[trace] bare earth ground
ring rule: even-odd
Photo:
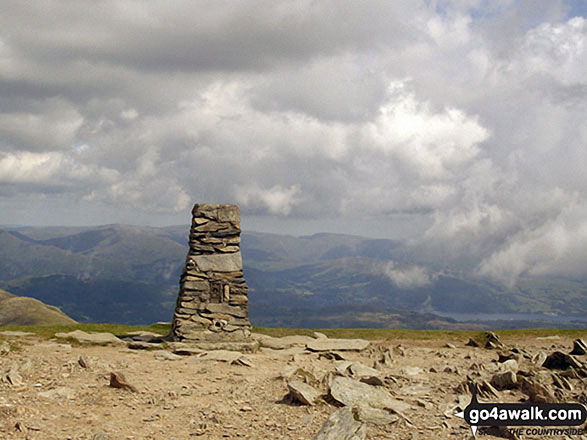
[[[282,401],[288,390],[286,377],[300,367],[322,382],[322,391],[327,390],[324,377],[334,370],[334,361],[298,348],[279,350],[263,348],[260,352],[246,356],[251,366],[203,360],[187,356],[177,360],[158,360],[152,351],[130,350],[124,346],[71,345],[40,339],[35,336],[8,339],[20,348],[0,355],[0,439],[71,440],[206,439],[312,439],[336,406],[323,402],[310,407]],[[372,367],[385,349],[392,347],[392,362],[381,370],[388,390],[394,397],[411,404],[404,414],[411,423],[402,418],[394,423],[382,426],[368,425],[367,439],[471,439],[470,429],[463,420],[452,416],[457,405],[466,406],[471,396],[454,390],[469,376],[475,380],[489,380],[498,369],[497,351],[465,346],[466,338],[446,348],[444,340],[401,340],[377,342],[362,352],[344,353],[347,358]],[[515,338],[515,345],[532,355],[542,351],[546,354],[559,350],[568,353],[572,347],[572,338],[564,337],[540,338],[530,337]],[[139,392],[109,387],[111,371],[121,372]],[[516,402],[525,397],[520,390],[500,391],[501,401]],[[574,395],[585,394],[585,378],[571,379]],[[520,360],[520,369],[532,369],[530,358]],[[12,372],[17,374],[14,385],[6,377]],[[81,355],[87,361],[86,369],[78,362]],[[553,437],[525,436],[521,438],[566,438],[562,436]],[[567,437],[584,440],[587,435]],[[479,438],[492,439],[497,437],[486,435]],[[514,346],[505,339],[508,348]]]

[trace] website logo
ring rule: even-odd
[[[534,403],[530,402],[522,403],[478,403],[477,394],[474,390],[471,401],[464,410],[454,416],[462,418],[470,425],[473,436],[476,436],[479,426],[546,426],[567,427],[583,425],[587,418],[587,409],[580,403]],[[573,434],[583,434],[583,429],[577,429]],[[558,430],[552,430],[553,434]],[[568,435],[571,432],[564,432]]]

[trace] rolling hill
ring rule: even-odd
[[[16,296],[10,293],[0,289],[0,326],[19,325],[59,325],[74,324],[77,323],[56,307],[47,305],[36,299]]]

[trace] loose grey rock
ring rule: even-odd
[[[139,391],[135,387],[128,382],[123,374],[119,372],[110,372],[110,382],[109,386],[115,388],[125,389],[134,392]]]
[[[388,409],[398,413],[402,412],[409,409],[410,405],[394,398],[384,389],[370,385],[345,377],[335,377],[330,384],[330,396],[340,403],[346,406],[353,407],[364,405],[381,409]]]
[[[490,383],[498,390],[512,389],[517,387],[518,384],[516,374],[511,371],[506,371],[506,372],[494,375],[492,378]]]
[[[360,362],[352,362],[348,368],[352,375],[356,378],[373,377],[373,376],[377,377],[381,375],[381,372],[373,368],[368,367]]]
[[[570,354],[573,355],[586,355],[587,353],[587,346],[583,340],[579,339],[575,339],[573,349]]]
[[[380,365],[387,366],[387,367],[392,366],[393,362],[393,351],[390,347],[382,353],[381,358],[376,362]]]
[[[480,346],[478,342],[477,342],[472,338],[470,338],[468,342],[464,345],[474,347],[478,347]]]
[[[339,360],[334,362],[334,367],[336,371],[337,372],[342,375],[346,375],[349,373],[348,369],[353,363],[354,362],[343,360]]]
[[[288,383],[289,395],[292,399],[305,405],[314,405],[317,400],[322,394],[319,390],[299,380],[293,380]]]
[[[355,418],[357,411],[347,407],[338,410],[331,414],[313,440],[364,440],[366,437],[366,425]]]
[[[76,330],[68,333],[56,333],[54,337],[61,338],[72,338],[80,342],[85,343],[108,344],[121,345],[125,345],[125,342],[110,333],[87,333],[80,330]]]
[[[261,346],[278,350],[290,348],[295,347],[305,347],[309,343],[315,340],[315,339],[308,336],[296,335],[292,335],[279,338],[274,337],[267,335],[254,333],[250,336],[254,339],[258,340]]]
[[[575,359],[572,355],[566,354],[559,351],[555,351],[547,357],[542,366],[542,367],[550,369],[556,369],[565,370],[569,368],[581,369],[582,367],[581,363]]]
[[[153,352],[154,358],[158,360],[164,360],[173,361],[180,360],[184,359],[184,357],[176,354],[170,353],[169,351],[165,350],[156,350],[154,351]]]
[[[503,371],[510,371],[514,373],[518,373],[519,367],[518,362],[514,359],[509,359],[504,362],[500,364],[500,370]]]
[[[504,345],[499,338],[494,332],[489,331],[485,333],[486,342],[485,347],[487,349],[495,349],[504,347]]]
[[[521,389],[523,393],[529,396],[529,401],[539,403],[551,403],[558,402],[552,390],[548,385],[539,383],[534,381],[523,378],[521,385]]]
[[[358,339],[314,339],[306,344],[306,348],[311,351],[317,352],[330,351],[362,351],[370,345],[369,341]]]
[[[393,414],[388,411],[381,409],[374,408],[367,406],[358,406],[357,409],[357,415],[359,420],[363,422],[375,425],[385,425],[396,422],[400,419],[397,415]]]
[[[128,344],[128,348],[134,350],[146,350],[160,347],[160,345],[142,341],[133,341]]]
[[[89,363],[87,359],[82,355],[80,355],[80,356],[78,359],[78,364],[83,368],[88,369],[89,367]]]
[[[20,386],[24,384],[22,377],[17,370],[13,369],[12,369],[7,373],[6,378],[10,385],[15,386]]]
[[[319,339],[328,339],[328,338],[324,333],[318,332],[313,332],[313,334],[314,338]]]

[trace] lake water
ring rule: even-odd
[[[587,318],[580,316],[574,316],[550,314],[526,314],[522,313],[496,314],[479,313],[479,314],[460,313],[440,312],[433,312],[437,315],[454,319],[457,321],[510,321],[525,321],[558,322],[571,322],[575,321],[584,322],[587,326]]]

